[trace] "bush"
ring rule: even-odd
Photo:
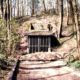
[[[74,61],[76,62],[72,63],[72,67],[73,66],[76,68],[80,69],[80,61]]]
[[[0,18],[0,54],[5,54],[7,57],[9,52],[7,50],[9,42],[8,37],[7,39],[8,33],[8,29],[7,29],[5,20],[4,20]],[[19,36],[17,32],[19,26],[16,20],[12,19],[8,24],[10,25],[10,53],[15,53],[15,48],[16,44],[19,40]]]

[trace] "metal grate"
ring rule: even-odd
[[[51,43],[50,39],[52,38],[49,36],[30,36],[28,37],[29,41],[29,53],[39,52],[43,51],[44,52],[48,51],[48,48],[52,47],[51,46],[50,42]]]

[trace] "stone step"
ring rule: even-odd
[[[72,68],[71,68],[65,65],[67,64],[62,60],[58,60],[56,61],[50,61],[46,62],[40,61],[25,61],[21,62],[19,69],[19,73],[17,77],[18,79],[16,80],[80,80],[80,78],[79,73]]]
[[[39,64],[37,63],[41,63],[36,61],[34,65],[33,62],[29,61],[25,61],[20,64],[20,67],[25,68],[45,68],[43,67],[48,68],[50,67],[55,68],[62,67],[66,65],[65,61],[64,63],[63,60],[59,60],[50,62],[45,63],[44,61],[44,64]]]
[[[26,78],[34,78],[32,80],[34,79],[45,78],[58,76],[69,75],[67,74],[72,75],[70,74],[74,72],[74,70],[73,70],[68,67],[63,67],[58,69],[52,68],[42,69],[40,69],[36,70],[38,69],[30,70],[28,69],[24,70],[20,70],[19,68],[19,74],[23,75],[22,76],[26,75]],[[62,78],[62,80],[63,80],[63,79]]]

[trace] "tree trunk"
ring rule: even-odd
[[[35,6],[34,0],[32,0],[32,11],[31,15],[34,15],[35,13],[34,7],[35,9],[34,4]]]
[[[71,18],[72,22],[72,24],[74,24],[74,20],[75,21],[73,17],[74,15],[74,10],[73,5],[71,0],[68,0],[70,7],[70,16],[69,17]]]
[[[76,30],[77,34],[76,35],[77,41],[77,45],[79,56],[79,60],[80,58],[80,33],[79,29],[80,31],[79,25],[78,16],[78,12],[77,1],[75,0],[73,1],[74,9],[74,13],[75,25]]]
[[[69,19],[70,11],[69,7],[70,8],[68,1],[68,0],[67,1],[67,26],[69,23]]]
[[[46,14],[46,11],[45,0],[43,0],[44,11]]]
[[[4,9],[3,4],[3,0],[0,0],[1,9],[2,17],[3,19],[4,17]]]
[[[10,8],[10,0],[6,0],[6,13],[5,11],[6,19],[5,17],[6,22],[7,32],[7,38],[8,42],[7,47],[8,54],[10,54],[11,41],[11,33],[10,30],[11,32],[10,27],[11,27],[10,24],[11,17],[10,14],[11,14],[10,11],[11,13]]]
[[[22,16],[24,16],[24,0],[22,0]]]
[[[20,13],[19,6],[19,0],[17,0],[17,10],[18,8],[17,13],[17,17],[19,17],[19,11]]]
[[[16,0],[14,0],[14,19],[15,17],[15,12]]]
[[[62,37],[62,33],[63,21],[63,15],[64,17],[63,12],[63,0],[61,0],[61,11],[60,15],[61,19],[60,29],[59,38]]]
[[[59,0],[56,0],[56,14],[59,14]]]

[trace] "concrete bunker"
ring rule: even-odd
[[[32,31],[34,32],[29,32],[28,35],[28,47],[29,53],[42,52],[51,52],[53,48],[59,46],[60,44],[56,37],[55,38],[55,33],[48,31]]]

